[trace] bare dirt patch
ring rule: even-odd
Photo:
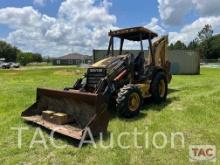
[[[54,74],[56,75],[69,76],[78,75],[82,75],[83,72],[80,70],[58,70],[60,71],[55,71]]]

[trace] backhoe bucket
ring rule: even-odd
[[[48,89],[37,88],[37,95],[36,102],[26,110],[21,115],[24,120],[32,122],[61,134],[65,135],[72,138],[80,140],[83,137],[87,136],[87,127],[91,130],[93,136],[97,136],[101,131],[102,133],[106,132],[109,120],[109,114],[107,110],[107,99],[102,95],[89,93],[81,92],[77,90],[63,91]],[[49,117],[50,120],[48,120],[42,115],[46,112],[51,112],[57,114],[65,114],[70,120],[66,123],[58,124],[53,117]]]

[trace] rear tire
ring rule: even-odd
[[[116,105],[117,111],[120,117],[130,118],[138,115],[143,101],[142,97],[141,92],[138,87],[129,85],[127,85],[122,88],[121,89],[116,100]]]
[[[167,81],[165,74],[162,72],[158,72],[160,73],[157,73],[153,80],[151,84],[151,88],[150,89],[152,97],[154,102],[159,103],[164,102],[166,100],[168,88]]]

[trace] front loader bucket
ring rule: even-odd
[[[76,90],[64,91],[55,90],[38,88],[37,91],[37,98],[35,103],[26,110],[21,115],[24,120],[32,122],[69,137],[80,140],[86,133],[86,128],[90,128],[91,132],[92,132],[93,136],[97,136],[100,132],[106,132],[109,120],[109,114],[107,110],[107,102],[106,98],[102,95],[82,92]],[[72,121],[68,123],[63,124],[59,124],[51,122],[44,119],[42,115],[45,111],[51,111],[57,113],[64,113],[71,117]]]

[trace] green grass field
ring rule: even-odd
[[[62,68],[54,69],[51,68],[47,69],[23,70],[0,70],[0,134],[0,160],[1,164],[153,164],[184,164],[189,164],[188,146],[192,144],[209,144],[216,145],[217,151],[220,147],[220,69],[215,69],[201,68],[201,75],[191,76],[174,76],[171,84],[167,102],[161,105],[148,104],[144,106],[139,117],[131,120],[124,120],[117,117],[112,118],[107,131],[113,133],[114,147],[109,149],[104,149],[100,147],[100,141],[96,139],[97,149],[91,145],[85,145],[82,149],[77,148],[71,140],[57,135],[54,141],[58,145],[67,145],[66,149],[60,149],[54,148],[50,142],[49,133],[43,129],[43,134],[46,140],[48,147],[46,150],[42,144],[36,144],[30,149],[30,144],[36,128],[33,126],[24,122],[20,117],[21,112],[29,106],[35,101],[36,87],[47,87],[59,89],[72,85],[73,81],[83,73],[83,69],[73,68]],[[145,147],[140,149],[134,147],[132,136],[124,136],[123,141],[123,145],[131,145],[129,149],[122,149],[116,144],[118,135],[123,131],[132,132],[135,127],[140,131],[149,134],[149,147],[145,149],[146,140],[143,135],[138,138],[138,145]],[[152,144],[152,138],[155,133],[160,131],[164,132],[167,136],[168,143],[164,149],[156,149]],[[181,146],[181,142],[177,137],[175,149],[171,149],[171,133],[182,132],[185,139],[185,144],[183,149]],[[17,131],[11,130],[11,127],[28,127],[29,131],[24,131],[22,135],[22,146],[20,150],[17,146]],[[106,135],[104,142],[105,146],[110,143],[110,136]],[[220,158],[220,152],[217,152],[217,162]],[[162,144],[162,139],[158,138],[158,144]]]

